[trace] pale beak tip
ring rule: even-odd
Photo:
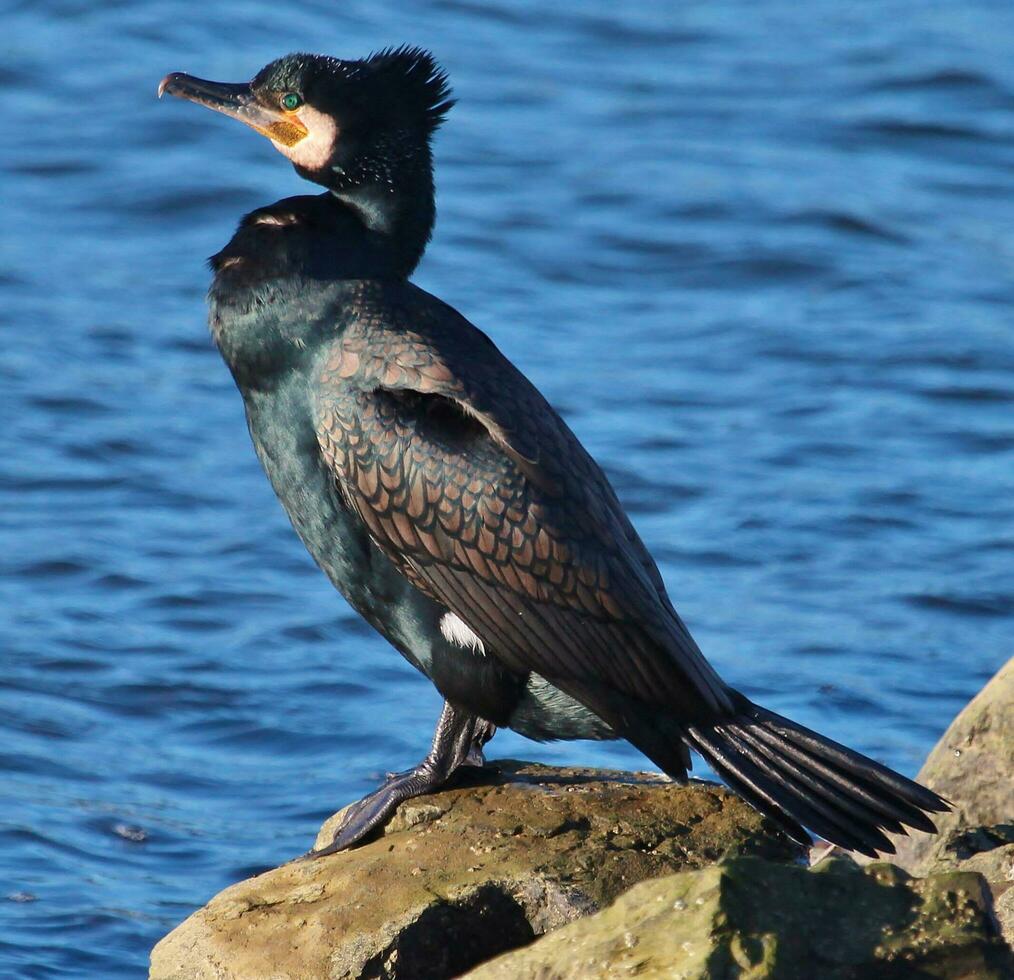
[[[163,77],[159,83],[157,89],[157,97],[161,99],[167,88],[176,78],[180,73],[176,72],[172,72]]]

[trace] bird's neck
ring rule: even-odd
[[[353,214],[369,239],[389,258],[391,276],[399,278],[408,278],[421,259],[432,232],[435,218],[434,191],[431,177],[427,175],[411,186],[394,188],[375,185],[360,185],[331,189],[331,196],[336,206]]]
[[[215,341],[242,388],[270,388],[314,351],[321,336],[334,331],[333,312],[341,306],[343,291],[361,280],[405,280],[413,270],[424,250],[433,220],[432,193],[416,199],[395,196],[377,201],[376,195],[345,190],[340,196],[333,191],[319,195],[288,198],[248,214],[227,246],[210,260],[215,276],[209,295],[211,306],[210,325]]]

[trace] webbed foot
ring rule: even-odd
[[[426,794],[442,787],[461,766],[484,766],[483,747],[492,737],[496,729],[494,725],[474,715],[469,714],[445,702],[435,733],[430,752],[420,764],[404,772],[391,774],[379,788],[348,808],[330,845],[306,853],[305,858],[316,858],[344,850],[361,842],[391,817],[399,804],[408,799]]]

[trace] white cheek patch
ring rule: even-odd
[[[441,619],[439,624],[441,633],[447,641],[473,651],[481,655],[485,655],[485,648],[483,642],[465,622],[452,612],[447,612]]]
[[[272,141],[276,149],[298,166],[311,170],[318,170],[324,168],[333,155],[338,134],[337,127],[333,118],[309,106],[305,106],[295,115],[307,130],[307,136],[292,145],[286,145],[277,141]]]

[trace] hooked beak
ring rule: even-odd
[[[308,130],[295,115],[287,113],[281,109],[267,106],[258,101],[249,83],[233,84],[208,81],[179,72],[173,72],[163,78],[158,87],[158,98],[166,93],[207,107],[242,122],[273,141],[288,146],[293,146],[307,136]]]

